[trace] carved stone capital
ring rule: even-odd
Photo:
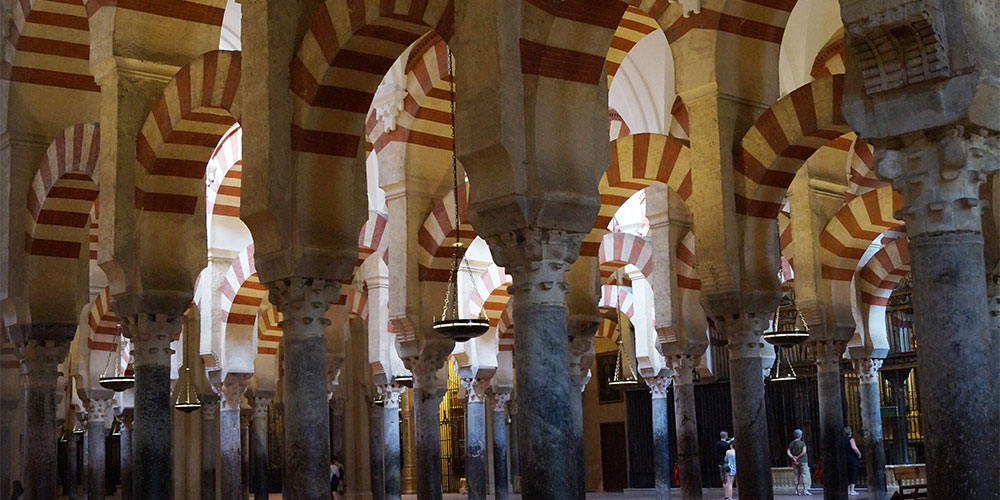
[[[286,336],[293,335],[322,335],[331,322],[325,316],[329,306],[338,299],[341,282],[335,280],[299,278],[291,278],[274,282],[268,283],[269,299],[282,314],[284,319],[279,324],[284,330]],[[296,327],[291,327],[294,323]]]
[[[412,372],[414,389],[421,389],[425,391],[440,391],[442,395],[446,389],[446,373],[443,369],[451,352],[451,342],[444,342],[425,345],[418,356],[404,358],[404,365]]]
[[[511,395],[508,393],[498,393],[494,392],[492,396],[493,410],[496,413],[505,413],[507,405],[511,398]]]
[[[342,397],[335,397],[330,399],[330,403],[329,404],[333,414],[338,415],[343,415],[345,411],[346,405],[346,398]]]
[[[134,358],[133,366],[169,366],[171,356],[174,352],[170,347],[170,343],[179,338],[182,329],[183,315],[163,314],[150,314],[141,313],[121,318],[125,330],[131,334],[131,353]]]
[[[254,418],[267,418],[267,410],[274,398],[273,392],[267,391],[262,391],[258,390],[254,395],[253,406]]]
[[[118,417],[123,427],[128,430],[131,431],[133,427],[134,417],[134,408],[124,408]],[[202,408],[204,410],[204,402]]]
[[[101,421],[107,428],[110,424],[111,420],[113,417],[113,399],[101,399],[91,398],[88,403],[88,421],[92,422]]]
[[[589,334],[571,335],[569,347],[570,353],[569,371],[571,383],[577,386],[585,386],[589,379],[588,372],[593,363],[595,357],[593,331]]]
[[[21,367],[25,385],[31,387],[47,388],[54,387],[60,374],[58,365],[65,359],[69,352],[70,342],[66,341],[34,340],[28,340],[18,346],[21,358]]]
[[[892,181],[894,189],[902,194],[905,206],[894,214],[906,222],[907,233],[911,236],[937,232],[964,231],[981,232],[981,213],[989,204],[980,199],[979,188],[988,176],[1000,170],[1000,135],[982,128],[953,125],[910,134],[899,138],[875,142],[877,174]]]
[[[644,379],[651,392],[652,399],[662,399],[667,397],[667,392],[671,382],[671,378],[666,376],[659,376],[655,377],[647,377]]]
[[[569,292],[569,286],[565,279],[565,273],[577,258],[584,235],[557,230],[545,230],[530,228],[490,237],[487,240],[498,265],[503,266],[513,279],[513,285],[508,288],[515,300],[515,307],[519,304],[535,306],[542,305],[565,306],[565,294]]]
[[[468,403],[484,403],[487,399],[487,392],[490,386],[489,379],[473,378],[462,378],[461,383],[462,387],[465,388],[468,400]]]
[[[378,391],[383,400],[384,408],[391,409],[398,409],[400,404],[400,399],[405,390],[405,387],[390,383],[388,384],[380,384],[377,388]]]
[[[685,18],[689,18],[692,14],[700,14],[701,10],[702,0],[669,0],[670,3],[676,3],[680,5],[683,10]]]
[[[695,372],[700,362],[701,355],[679,354],[666,357],[667,365],[672,369],[672,376],[674,385],[690,385],[694,383],[694,378]]]
[[[806,344],[815,358],[818,372],[839,372],[841,360],[846,349],[846,342],[838,340],[821,340],[817,341],[810,341]]]
[[[199,398],[201,402],[201,406],[200,411],[203,421],[210,421],[217,420],[220,412],[220,398],[215,394],[200,394]]]
[[[244,408],[240,410],[240,425],[241,431],[246,431],[249,429],[255,412],[252,408]]]
[[[252,374],[242,373],[231,373],[226,375],[223,381],[218,388],[218,392],[220,397],[221,411],[227,411],[240,410],[242,406],[243,397],[249,385]]]
[[[731,359],[752,358],[761,358],[765,356],[765,344],[762,338],[762,334],[769,324],[769,318],[764,315],[752,314],[738,314],[740,315],[718,316],[713,318],[715,325],[728,341],[727,347]]]
[[[858,373],[860,383],[865,384],[877,383],[878,379],[878,371],[881,367],[883,363],[883,359],[873,358],[861,358],[852,360],[854,366]]]

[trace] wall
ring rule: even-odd
[[[588,491],[603,491],[600,428],[601,423],[626,422],[626,412],[623,395],[622,402],[607,404],[598,404],[598,391],[597,368],[596,363],[591,368],[592,376],[583,393],[584,448],[586,479],[586,486]],[[605,338],[596,338],[595,343],[595,349],[596,353],[616,352],[617,348],[615,343]]]

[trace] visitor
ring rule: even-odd
[[[724,486],[728,478],[728,473],[724,470],[726,463],[726,456],[730,448],[731,440],[725,430],[720,433],[720,440],[716,443],[715,448],[717,457],[716,461],[719,467],[721,484]]]
[[[725,463],[722,467],[726,476],[723,488],[724,490],[725,500],[731,500],[733,496],[733,486],[735,481],[736,473],[735,440],[728,440],[728,449],[725,455]]]
[[[330,475],[331,479],[330,480],[332,496],[332,500],[340,500],[340,491],[344,470],[343,466],[336,456],[331,461]]]
[[[12,492],[10,500],[22,500],[24,495],[24,489],[22,483],[18,480],[14,480],[12,486]]]
[[[844,427],[844,439],[842,440],[843,452],[846,458],[847,467],[848,491],[848,495],[858,495],[855,486],[858,477],[859,461],[861,457],[861,453],[857,446],[850,426]]]
[[[795,478],[794,495],[813,495],[809,492],[810,480],[807,450],[806,443],[802,440],[803,432],[800,428],[793,431],[793,440],[787,447],[786,452],[792,463]]]

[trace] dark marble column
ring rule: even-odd
[[[908,134],[904,137],[875,142],[878,173],[893,182],[893,187],[903,195],[904,207],[895,213],[905,222],[909,240],[914,319],[921,336],[917,357],[922,422],[928,477],[928,498],[939,500],[993,500],[1000,489],[1000,474],[986,474],[974,464],[1000,464],[1000,446],[956,446],[981,440],[983,430],[1000,428],[1000,389],[993,370],[992,328],[988,317],[986,275],[979,188],[986,178],[1000,169],[1000,136],[995,132],[972,126],[955,124]],[[970,21],[964,28],[967,34],[971,28],[985,28]]]
[[[469,500],[486,500],[488,475],[487,469],[488,459],[487,457],[485,401],[487,397],[486,392],[488,381],[480,379],[463,379],[462,383],[466,387],[467,395],[466,426],[466,475]]]
[[[677,459],[681,496],[682,500],[701,500],[703,496],[702,490],[695,394],[694,389],[694,375],[700,360],[700,356],[685,354],[672,356],[667,360],[672,370],[675,424],[677,445]]]
[[[670,500],[672,476],[669,442],[669,420],[667,400],[668,389],[671,381],[667,376],[651,377],[645,379],[651,391],[652,405],[652,416],[653,450],[656,500]]]
[[[331,455],[343,463],[345,459],[345,433],[346,429],[345,422],[345,413],[346,401],[344,391],[339,393],[335,393],[329,403],[330,407],[331,435]]]
[[[254,395],[252,428],[253,474],[254,496],[255,500],[267,500],[270,493],[268,460],[269,456],[268,447],[268,409],[274,397],[273,391],[266,391],[257,389]]]
[[[244,394],[248,386],[251,374],[241,374],[231,373],[226,376],[218,390],[220,398],[219,427],[220,472],[221,500],[241,500],[243,496],[242,437],[241,428],[241,407]]]
[[[68,500],[77,500],[78,496],[78,472],[77,468],[78,448],[78,436],[70,431],[67,436],[66,447],[67,460],[63,488],[63,494],[67,496]]]
[[[133,421],[133,409],[127,408],[121,411],[120,419],[121,421],[119,446],[120,454],[121,486],[120,490],[121,496],[121,500],[133,500],[132,481],[132,443]]]
[[[16,441],[13,430],[13,423],[18,405],[18,400],[14,398],[15,394],[4,394],[0,402],[0,440],[8,446],[10,451],[0,462],[0,498],[10,498],[11,483],[14,479],[14,471],[12,465],[16,451],[14,445]],[[68,494],[68,480],[64,489],[64,494]],[[4,343],[7,339],[3,339],[0,344]],[[67,448],[71,445],[67,441]],[[11,379],[17,376],[12,374]]]
[[[442,500],[440,429],[439,408],[446,389],[446,380],[442,372],[451,349],[443,349],[425,348],[419,359],[410,360],[409,366],[414,378],[413,396],[414,412],[414,425],[416,441],[417,495],[418,500]]]
[[[141,313],[127,319],[127,328],[132,333],[133,365],[135,371],[133,443],[133,498],[147,500],[170,500],[172,485],[172,467],[171,446],[172,436],[170,391],[170,357],[173,352],[169,343],[180,335],[183,315],[149,314]]]
[[[202,419],[201,436],[201,500],[216,500],[216,493],[218,460],[220,444],[220,427],[219,423],[220,405],[220,398],[215,394],[200,394],[201,405],[200,411]]]
[[[507,424],[506,405],[510,398],[510,393],[494,393],[492,399],[493,405],[493,442],[494,496],[495,500],[509,500],[509,481],[507,463],[507,435],[506,428]]]
[[[384,408],[381,403],[377,404],[369,402],[369,425],[370,477],[372,496],[373,500],[385,500],[385,479],[384,472],[385,468],[384,415]]]
[[[520,463],[519,442],[518,419],[517,402],[515,396],[508,402],[508,412],[510,420],[508,455],[510,456],[510,467],[509,474],[512,493],[520,493]]]
[[[575,423],[573,404],[577,388],[570,386],[570,361],[565,296],[569,288],[564,275],[578,255],[582,235],[553,230],[526,229],[487,239],[498,265],[502,265],[513,278],[513,285],[509,287],[514,303],[516,382],[520,439],[519,446],[522,494],[525,500],[579,500],[579,463],[576,457],[579,446]]]
[[[383,428],[384,450],[384,468],[385,500],[401,500],[401,476],[402,458],[400,446],[400,419],[399,414],[400,398],[404,390],[401,386],[392,385],[379,386],[379,391],[382,396],[384,404],[383,411],[384,424]]]
[[[730,356],[731,397],[733,414],[734,434],[739,447],[737,455],[737,479],[740,497],[767,500],[773,499],[770,440],[768,432],[762,367],[765,350],[765,346],[761,336],[768,323],[767,316],[738,315],[714,318],[716,326],[729,338],[727,346]]]
[[[329,307],[339,296],[340,282],[336,280],[294,278],[268,284],[271,301],[283,315],[283,338],[284,466],[283,481],[286,497],[293,500],[326,500],[331,498],[329,474],[330,468],[330,433],[326,365],[326,329],[331,322],[324,316]]]
[[[88,421],[87,430],[89,437],[87,454],[89,458],[87,474],[88,494],[88,500],[104,500],[105,496],[106,447],[106,422],[112,418],[112,408],[111,391],[90,391],[105,393],[99,395],[92,395],[88,405]]]
[[[58,392],[57,381],[60,374],[58,366],[65,358],[69,349],[69,341],[61,340],[29,340],[18,343],[22,357],[22,368],[24,388],[25,419],[24,434],[29,439],[25,448],[24,476],[25,500],[50,500],[57,497],[57,459],[58,429],[56,425],[56,412]],[[38,329],[37,325],[33,325],[32,330]]]
[[[823,463],[823,487],[825,500],[846,500],[848,496],[845,478],[843,449],[842,444],[844,427],[841,382],[840,363],[846,348],[846,342],[834,340],[824,340],[822,341],[810,341],[808,345],[816,360],[819,415],[821,434],[820,438]]]
[[[567,321],[567,330],[569,337],[570,366],[569,364],[570,386],[573,414],[574,447],[572,451],[572,458],[576,464],[578,483],[576,491],[577,498],[584,500],[586,496],[586,482],[584,446],[583,411],[583,392],[588,381],[589,371],[593,365],[595,353],[593,348],[594,336],[600,324],[600,318],[596,319],[584,317],[575,317]]]
[[[859,391],[863,432],[862,439],[863,445],[862,452],[866,466],[868,493],[871,500],[887,500],[886,457],[883,444],[880,398],[878,378],[878,371],[882,364],[882,360],[875,358],[861,358],[853,361],[859,376]]]
[[[242,498],[245,500],[250,500],[250,484],[251,480],[250,461],[250,430],[253,413],[253,408],[241,408],[241,415],[240,426],[241,460]]]

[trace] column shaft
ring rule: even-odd
[[[703,498],[702,491],[695,395],[693,383],[678,383],[676,376],[673,388],[676,432],[677,438],[677,457],[680,480],[681,498],[685,500],[699,500]]]
[[[859,391],[863,432],[863,455],[866,464],[867,482],[869,497],[873,500],[888,500],[885,468],[886,458],[883,443],[879,387],[877,373],[878,368],[881,364],[881,360],[868,358],[855,361],[859,372]]]
[[[441,463],[439,408],[444,391],[436,387],[425,388],[414,386],[414,422],[416,437],[417,496],[419,500],[442,500]]]
[[[844,458],[842,452],[842,444],[844,427],[839,362],[839,357],[837,362],[829,362],[829,366],[825,368],[821,366],[817,374],[819,416],[821,432],[821,447],[823,462],[823,487],[825,500],[847,500],[847,484],[844,480]]]
[[[49,500],[57,497],[57,441],[58,435],[56,420],[58,364],[64,356],[69,344],[62,346],[62,342],[54,343],[43,341],[28,341],[27,345],[21,347],[23,357],[22,366],[24,377],[25,416],[24,434],[29,440],[25,448],[25,463],[23,480],[26,500]]]
[[[656,500],[670,500],[670,494],[672,477],[670,464],[668,408],[666,394],[658,395],[654,394],[652,401],[652,415],[653,449]]]
[[[180,334],[181,324],[177,316],[154,316],[139,313],[138,318],[132,317],[134,368],[135,372],[133,442],[133,497],[145,500],[167,500],[171,498],[172,481],[170,375],[170,342]]]
[[[122,411],[119,448],[120,452],[121,482],[121,500],[133,500],[132,481],[132,438],[133,418],[132,414],[133,410],[128,408]]]
[[[254,496],[255,500],[267,500],[270,492],[268,461],[269,457],[268,448],[268,408],[272,399],[270,395],[266,397],[259,396],[262,391],[258,390],[254,403],[254,413],[252,425],[253,442],[252,446],[253,454]]]
[[[253,409],[241,409],[240,430],[240,454],[241,476],[241,497],[245,500],[249,500],[251,495],[250,486],[251,479],[250,460],[250,428]]]
[[[202,405],[200,412],[202,417],[201,438],[201,500],[216,500],[217,466],[220,445],[219,410],[219,397],[214,394],[200,394]]]
[[[76,434],[70,433],[66,443],[67,464],[64,481],[64,494],[71,500],[77,500],[77,489],[78,472],[77,467],[78,459],[78,438]]]
[[[909,246],[911,261],[915,323],[922,333],[918,354],[919,383],[922,423],[927,459],[928,497],[943,500],[984,500],[994,498],[1000,488],[1000,475],[993,473],[984,474],[975,464],[991,467],[1000,462],[1000,446],[956,446],[956,443],[976,442],[983,429],[997,429],[999,420],[997,382],[987,368],[992,366],[991,331],[987,315],[985,269],[982,234],[970,232],[920,234],[911,236]]]
[[[106,446],[105,426],[104,421],[93,417],[95,412],[91,411],[91,417],[88,423],[87,431],[89,435],[88,449],[87,451],[89,458],[87,475],[88,493],[88,500],[104,500],[105,496]]]
[[[385,482],[384,469],[385,465],[384,460],[385,451],[384,432],[384,407],[376,404],[370,404],[369,421],[370,473],[372,494],[373,500],[385,500]]]
[[[398,400],[397,395],[395,406],[391,406],[387,399],[383,414],[384,418],[383,434],[384,447],[385,500],[401,500],[401,475],[402,459],[400,447],[400,428]]]
[[[346,400],[344,398],[335,396],[330,402],[331,426],[331,455],[343,463],[345,460],[345,413]]]
[[[474,401],[471,393],[467,406],[466,423],[466,474],[469,500],[486,500],[488,475],[487,468],[486,421],[485,404],[482,400]]]
[[[493,448],[493,460],[495,500],[509,500],[509,482],[507,466],[507,449],[506,416],[504,408],[505,403],[510,395],[504,395],[502,399],[495,396],[496,399],[493,411],[493,436],[492,440]]]
[[[219,436],[220,464],[219,475],[221,487],[221,500],[240,500],[242,496],[242,472],[241,449],[240,420],[240,408],[230,409],[222,409],[219,414]]]

